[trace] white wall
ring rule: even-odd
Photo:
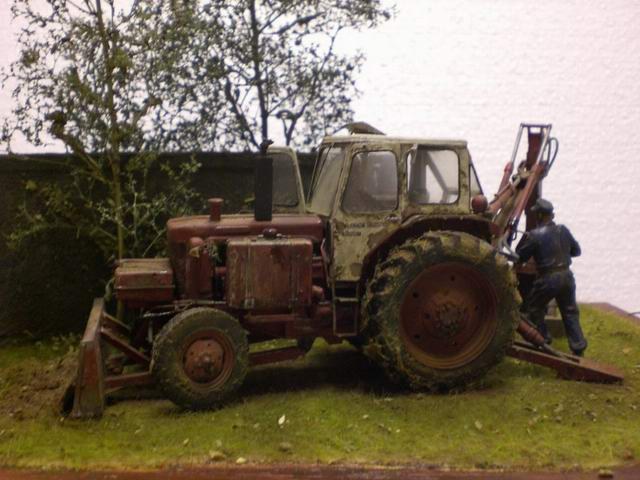
[[[634,247],[640,236],[640,204],[634,189],[640,181],[640,137],[635,133],[640,126],[640,2],[627,0],[398,0],[399,16],[376,31],[343,37],[345,48],[361,48],[369,57],[359,83],[363,95],[356,103],[356,116],[391,134],[467,139],[485,191],[494,193],[511,150],[519,122],[552,122],[561,148],[556,165],[545,182],[544,195],[555,203],[558,221],[568,224],[582,245],[584,254],[574,264],[578,285],[578,298],[583,301],[609,301],[630,311],[640,310],[640,257]],[[7,0],[0,2],[0,63],[6,66],[16,51],[8,32]],[[0,92],[0,116],[7,112],[10,100],[6,91]]]
[[[399,0],[397,18],[376,31],[348,37],[350,47],[363,49],[368,58],[359,86],[363,94],[356,104],[357,119],[368,121],[386,133],[467,139],[485,191],[494,193],[510,155],[519,122],[552,122],[561,146],[557,161],[543,187],[544,195],[555,204],[557,220],[568,225],[583,247],[583,255],[574,262],[580,301],[608,301],[633,312],[640,309],[640,259],[636,245],[640,239],[640,203],[636,189],[640,181],[640,23],[640,2],[629,0]]]

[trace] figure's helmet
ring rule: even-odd
[[[531,209],[532,212],[541,214],[546,215],[553,214],[554,208],[551,202],[543,198],[539,198]]]

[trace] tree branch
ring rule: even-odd
[[[310,94],[306,95],[307,100],[297,112],[292,112],[288,111],[291,121],[287,128],[284,116],[282,120],[286,142],[286,146],[290,144],[297,123],[315,97],[316,91],[318,87],[320,75],[321,75],[329,59],[333,53],[334,45],[341,28],[337,28],[335,32],[331,36],[331,40],[329,48],[319,68],[314,73],[312,77]],[[297,96],[302,88],[301,86],[296,92],[292,93],[289,97]]]
[[[273,32],[268,32],[267,35],[282,35],[295,26],[307,24],[319,17],[325,15],[325,12],[318,12],[315,14],[309,15],[302,17],[296,19],[285,25],[281,27],[277,30]]]
[[[250,141],[255,147],[259,147],[259,143],[256,139],[247,121],[246,117],[238,106],[231,90],[231,82],[227,79],[225,83],[224,89],[225,95],[230,104],[233,113],[241,127],[244,131],[248,133]]]

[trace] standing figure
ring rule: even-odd
[[[570,269],[571,258],[581,255],[581,248],[566,226],[554,224],[553,205],[547,200],[539,198],[531,210],[538,218],[538,227],[524,234],[516,249],[522,263],[534,258],[538,273],[531,290],[525,299],[525,312],[549,344],[551,339],[544,320],[548,303],[555,298],[560,311],[570,348],[575,355],[582,356],[587,344],[579,322],[579,311],[576,302],[574,277]]]

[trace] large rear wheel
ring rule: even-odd
[[[390,377],[415,389],[439,390],[464,385],[478,378],[503,358],[506,348],[512,340],[518,320],[519,297],[514,276],[505,259],[497,255],[489,244],[468,234],[457,232],[431,232],[396,247],[377,268],[367,288],[363,309],[367,342],[365,352],[384,367]]]
[[[236,392],[245,378],[248,368],[248,343],[246,334],[237,320],[227,313],[209,308],[194,308],[178,314],[164,326],[154,341],[151,370],[156,383],[164,395],[178,405],[184,408],[198,410],[218,407]]]

